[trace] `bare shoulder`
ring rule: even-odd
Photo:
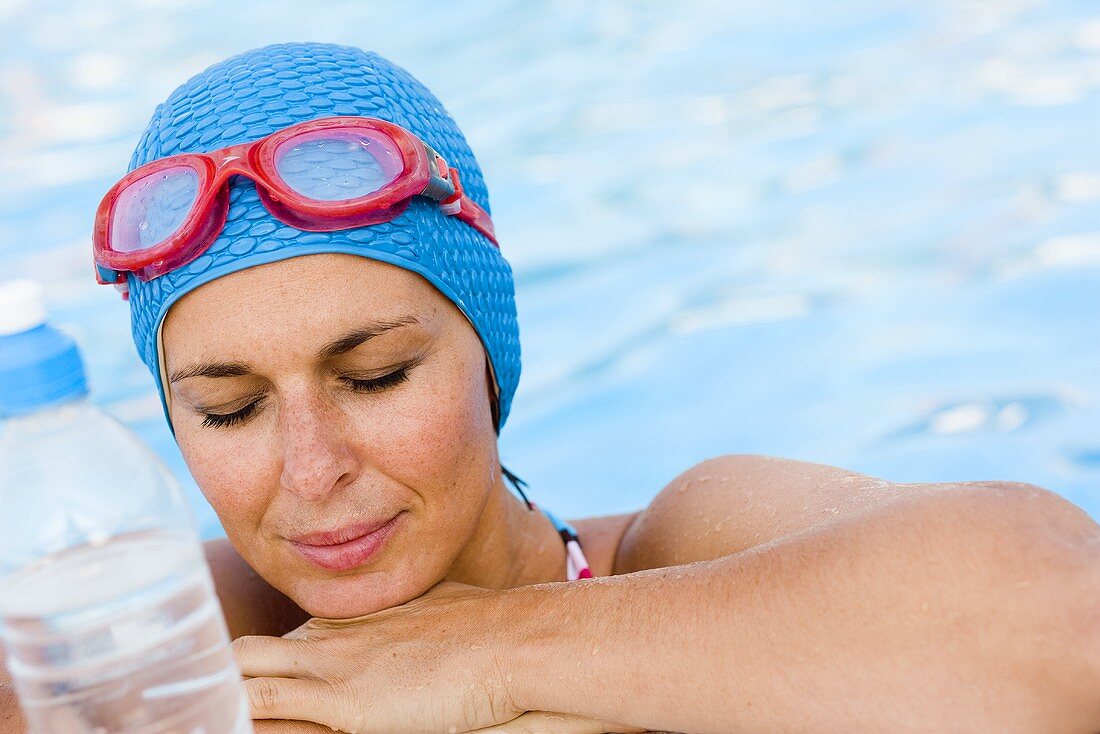
[[[284,595],[272,587],[254,571],[225,538],[204,542],[204,549],[231,638],[247,635],[282,635],[301,625],[309,616]]]
[[[643,511],[639,512],[624,530],[616,555],[614,572],[619,573],[709,560],[738,552],[805,529],[878,502],[903,490],[902,486],[862,474],[820,464],[754,455],[729,455],[707,460],[685,471],[666,486]]]

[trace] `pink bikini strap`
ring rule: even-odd
[[[546,515],[560,535],[566,547],[567,555],[567,578],[571,581],[582,579],[592,578],[589,563],[581,547],[579,539],[575,529],[568,523],[560,520],[554,514],[547,510],[539,508]]]

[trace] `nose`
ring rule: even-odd
[[[343,430],[341,413],[322,396],[302,396],[284,399],[280,416],[283,445],[283,464],[280,481],[283,488],[308,501],[323,500],[336,490],[350,482],[356,470],[356,459],[346,440],[347,432]]]

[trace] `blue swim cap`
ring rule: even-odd
[[[205,283],[235,271],[296,256],[320,253],[355,254],[396,265],[421,275],[460,308],[478,333],[490,360],[499,393],[499,429],[506,420],[520,374],[520,349],[511,269],[497,247],[469,226],[442,213],[436,204],[417,196],[403,214],[389,223],[333,232],[305,232],[280,223],[261,206],[254,183],[243,178],[231,181],[229,214],[224,231],[207,251],[191,263],[146,283],[128,275],[133,336],[140,356],[152,372],[168,416],[158,334],[167,311],[176,300]],[[377,117],[407,128],[442,154],[459,173],[466,194],[488,212],[488,195],[479,166],[459,129],[435,96],[405,71],[373,53],[333,44],[287,43],[256,49],[216,64],[182,85],[156,110],[130,162],[130,171],[155,159],[181,153],[204,152],[258,139],[297,122],[338,115]]]

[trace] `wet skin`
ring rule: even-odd
[[[480,340],[460,312],[428,284],[409,272],[360,258],[320,254],[253,268],[205,284],[172,307],[163,331],[173,422],[184,457],[231,540],[209,544],[209,557],[232,635],[246,683],[258,734],[327,731],[313,722],[362,731],[515,731],[575,734],[660,728],[687,731],[931,731],[1094,732],[1100,729],[1100,625],[1100,528],[1081,511],[1047,490],[1009,482],[896,484],[831,467],[756,456],[725,456],[689,468],[638,513],[576,521],[597,580],[562,585],[565,550],[549,522],[506,491],[501,477],[490,405],[492,389]],[[17,731],[20,720],[10,691],[0,683],[0,732]],[[390,522],[384,538],[368,531]],[[363,618],[334,623],[312,617]]]

